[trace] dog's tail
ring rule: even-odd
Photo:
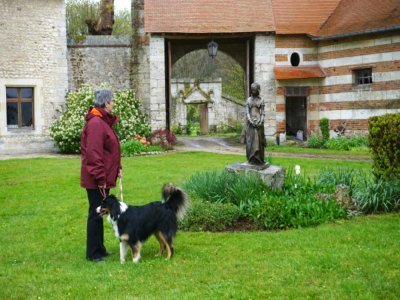
[[[163,186],[162,190],[162,194],[163,202],[168,209],[170,209],[175,212],[176,216],[177,216],[178,220],[182,220],[186,214],[189,204],[189,202],[186,193],[178,187],[172,184],[168,183]]]

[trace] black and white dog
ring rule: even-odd
[[[114,195],[110,195],[105,198],[97,209],[97,211],[101,216],[108,215],[107,219],[112,225],[116,236],[120,241],[120,259],[121,263],[125,263],[125,257],[129,248],[131,249],[132,257],[133,262],[137,263],[140,258],[140,251],[143,243],[154,233],[160,245],[160,256],[167,250],[167,259],[171,258],[174,252],[173,243],[177,230],[177,222],[185,216],[188,205],[188,201],[185,193],[179,188],[171,184],[165,184],[162,189],[162,201],[152,202],[143,206],[131,206],[119,201]]]

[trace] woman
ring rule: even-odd
[[[257,83],[252,83],[251,88],[251,96],[247,99],[246,104],[246,114],[247,120],[245,136],[246,150],[246,155],[248,163],[254,165],[265,165],[264,154],[264,149],[266,145],[266,141],[264,133],[264,103],[262,99],[259,95],[260,91],[260,85]]]
[[[85,117],[86,123],[83,129],[81,137],[81,186],[86,188],[89,202],[89,209],[87,223],[87,234],[86,259],[97,262],[103,261],[103,258],[109,255],[104,246],[104,234],[103,221],[96,211],[102,200],[109,191],[109,189],[116,186],[116,178],[122,176],[120,150],[120,144],[117,136],[115,132],[112,128],[118,121],[117,117],[111,114],[114,102],[112,92],[107,89],[101,89],[95,92],[94,107],[90,107],[89,111]]]

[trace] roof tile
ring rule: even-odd
[[[271,0],[247,0],[245,1],[225,0],[146,0],[144,4],[145,10],[145,31],[155,33],[229,33],[252,32],[271,32],[275,30]]]

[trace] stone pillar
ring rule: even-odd
[[[166,110],[165,87],[165,41],[163,36],[159,35],[151,35],[150,40],[149,62],[150,70],[150,88],[149,92],[150,96],[150,111],[149,109],[150,117],[150,123],[153,130],[162,128],[166,128]]]
[[[149,88],[150,84],[149,63],[149,43],[150,35],[145,33],[144,26],[144,0],[132,0],[131,5],[132,27],[132,46],[131,55],[130,78],[131,87],[134,91],[137,99],[141,102],[147,113],[150,113],[150,105]]]
[[[254,75],[255,81],[259,83],[261,88],[261,96],[265,103],[265,120],[264,124],[266,137],[270,139],[274,137],[277,130],[276,123],[276,85],[274,76],[275,54],[275,35],[257,34],[255,40],[254,69]]]

